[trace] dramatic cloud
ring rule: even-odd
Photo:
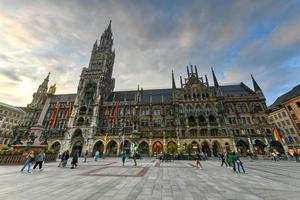
[[[300,63],[299,51],[300,45],[300,2],[288,0],[242,1],[234,0],[222,1],[216,0],[204,1],[120,1],[21,1],[5,0],[0,2],[0,101],[23,106],[31,101],[32,95],[47,74],[51,71],[51,83],[55,82],[58,86],[57,93],[75,93],[82,68],[88,65],[91,50],[93,44],[107,26],[110,19],[112,20],[112,27],[116,52],[116,58],[114,68],[114,76],[116,80],[116,90],[136,89],[139,83],[144,89],[155,88],[166,88],[171,86],[171,72],[173,68],[179,87],[179,75],[185,76],[185,66],[190,64],[197,65],[201,75],[207,74],[211,81],[210,67],[214,67],[220,83],[225,84],[244,82],[251,87],[250,72],[254,75],[266,95],[268,104],[272,103],[276,97],[287,91],[299,83]]]

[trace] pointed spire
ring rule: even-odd
[[[219,87],[219,85],[216,77],[214,71],[212,67],[211,70],[212,68],[212,72],[214,84],[215,87]]]
[[[188,66],[186,67],[187,69],[187,73],[189,78],[189,73],[190,75]]]
[[[172,89],[176,89],[176,86],[174,76],[173,69],[172,71]]]
[[[182,76],[180,76],[181,89],[183,86]]]
[[[206,74],[205,73],[205,78],[207,87],[209,87],[209,84],[208,79]]]
[[[110,20],[109,24],[107,29],[110,31],[111,31],[111,24],[112,20]]]
[[[195,72],[198,79],[198,73],[196,65],[193,67],[195,68]]]
[[[253,83],[254,91],[263,91],[261,89],[254,78],[252,74],[251,75],[252,81]]]
[[[194,66],[190,65],[191,72],[193,75],[193,67]]]

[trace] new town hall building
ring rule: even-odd
[[[147,90],[139,87],[135,90],[129,91],[114,91],[115,80],[112,76],[115,56],[115,52],[112,48],[113,42],[111,23],[101,36],[100,41],[96,41],[93,47],[88,67],[83,67],[76,94],[66,94],[56,95],[54,86],[48,90],[49,74],[33,96],[33,100],[27,107],[27,113],[25,121],[21,128],[29,130],[34,125],[42,126],[48,134],[48,140],[49,148],[57,149],[61,152],[68,149],[73,152],[78,149],[83,153],[87,150],[91,153],[98,149],[106,155],[118,155],[122,147],[120,134],[124,136],[124,148],[128,151],[132,143],[139,145],[140,153],[145,155],[154,156],[161,152],[167,152],[169,147],[173,145],[180,151],[185,149],[186,145],[192,144],[194,149],[202,151],[209,156],[216,156],[218,152],[229,151],[237,151],[243,154],[250,152],[258,154],[264,154],[270,145],[270,133],[271,127],[267,122],[267,109],[263,92],[253,77],[252,78],[254,89],[251,89],[243,83],[223,86],[219,84],[217,78],[212,70],[214,85],[210,85],[206,76],[202,77],[198,74],[196,66],[188,66],[186,77],[180,77],[180,87],[176,86],[173,71],[170,77],[170,88]],[[27,138],[28,130],[23,138]]]

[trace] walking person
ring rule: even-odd
[[[299,156],[296,150],[293,155],[293,157],[294,157],[296,162],[299,162]]]
[[[136,162],[137,156],[137,152],[135,150],[133,153],[134,166],[137,166],[137,160]]]
[[[97,162],[100,156],[100,154],[99,150],[97,150],[94,157],[94,160]]]
[[[60,158],[61,160],[58,166],[59,167],[61,167],[64,161],[64,157],[66,152],[65,150],[61,155]]]
[[[20,171],[21,174],[23,174],[23,170],[27,167],[28,167],[28,173],[31,173],[31,165],[34,160],[34,151],[30,151],[26,156],[26,159],[24,165]]]
[[[225,159],[225,156],[222,152],[220,155],[221,162],[222,160],[221,166],[222,168],[223,164],[225,164],[227,168],[228,166],[228,165]]]
[[[79,152],[77,151],[76,150],[72,159],[71,165],[71,169],[73,169],[77,168],[78,164],[77,166],[79,156]]]
[[[240,170],[240,166],[245,174],[246,173],[243,166],[243,163],[240,159],[239,155],[236,155],[235,159],[237,164],[238,172],[241,173]]]
[[[234,172],[236,172],[235,157],[235,152],[229,154],[229,158],[228,159],[231,164],[232,167]]]
[[[65,153],[65,154],[63,158],[63,162],[62,166],[65,168],[67,165],[68,160],[70,156],[69,151],[68,149]]]
[[[86,150],[84,157],[84,163],[88,162],[87,161],[88,154],[88,150]]]
[[[228,167],[231,167],[231,164],[229,160],[230,152],[226,152],[226,161],[228,165]]]
[[[124,168],[126,156],[126,152],[124,149],[121,154],[122,158],[122,165]]]
[[[41,150],[37,156],[35,160],[36,160],[36,162],[33,168],[35,170],[38,165],[39,165],[39,170],[41,171],[43,170],[42,166],[44,161],[45,161],[46,156],[43,150]]]
[[[273,159],[275,163],[277,160],[277,155],[274,150],[271,154],[272,156],[272,161]]]
[[[200,165],[200,167],[202,170],[203,168],[200,161],[201,159],[200,153],[198,151],[195,156],[196,156],[196,165],[198,169]]]

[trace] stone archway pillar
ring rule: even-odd
[[[152,143],[152,139],[150,137],[149,144],[149,154],[150,158],[152,155],[152,150],[153,148]]]
[[[233,138],[232,144],[233,146],[232,150],[233,148],[234,150],[234,152],[238,152],[238,150],[235,142]]]
[[[249,148],[251,153],[254,153],[253,145],[251,139],[248,137]]]

